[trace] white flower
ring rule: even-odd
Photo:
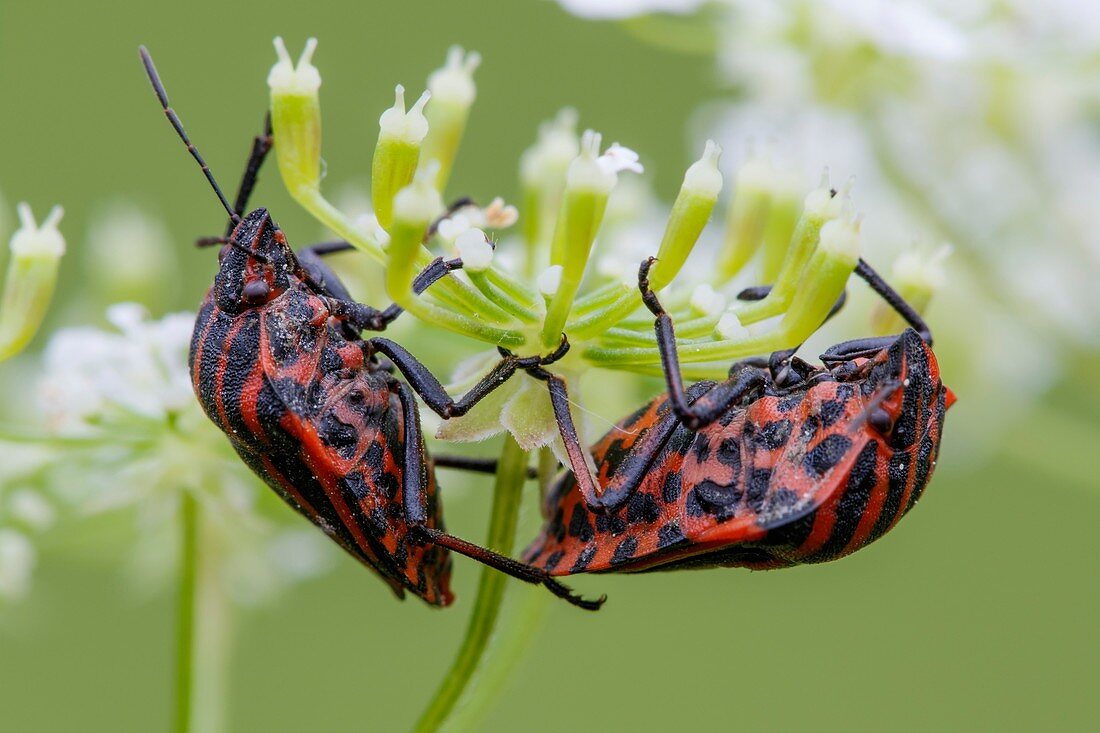
[[[483,231],[475,227],[464,232],[455,239],[455,246],[463,262],[464,269],[473,272],[482,272],[492,264],[494,248]]]
[[[186,358],[194,322],[193,313],[172,314],[158,321],[150,321],[144,307],[131,303],[122,303],[108,309],[107,318],[118,331],[106,331],[87,327],[63,329],[55,333],[45,351],[45,368],[38,387],[41,408],[49,426],[61,432],[87,430],[91,425],[114,421],[128,415],[158,422],[194,402]]]
[[[379,120],[380,136],[401,141],[410,145],[419,145],[428,133],[428,121],[423,112],[425,106],[429,101],[431,94],[427,89],[414,104],[411,108],[406,111],[404,92],[404,87],[399,84],[395,87],[395,104],[383,112]]]
[[[601,169],[607,173],[616,174],[625,171],[629,171],[640,174],[645,171],[639,160],[639,155],[634,151],[614,142],[606,152],[598,158],[597,162]]]
[[[708,0],[558,0],[559,4],[568,11],[581,17],[596,19],[621,19],[654,12],[687,14],[695,11]]]
[[[702,283],[694,288],[691,295],[690,304],[693,309],[702,315],[715,316],[725,310],[727,304],[725,296],[718,292],[710,285],[706,283]]]
[[[563,269],[562,265],[553,265],[546,268],[537,278],[537,286],[540,293],[546,297],[549,298],[556,294],[560,286]]]

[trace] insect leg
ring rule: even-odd
[[[412,534],[421,539],[456,552],[525,582],[544,585],[555,595],[566,600],[574,605],[587,610],[598,610],[607,597],[602,597],[594,601],[584,599],[574,593],[566,586],[551,578],[547,572],[505,556],[427,525],[424,488],[425,457],[423,447],[423,439],[416,402],[408,387],[396,381],[394,386],[402,406],[405,429],[405,453],[404,480],[405,514]]]
[[[496,474],[499,462],[495,459],[474,458],[465,456],[433,454],[431,458],[433,465],[440,468],[447,468],[478,473]],[[528,479],[534,479],[538,477],[538,470],[534,467],[528,467],[526,474]]]
[[[328,296],[326,302],[333,315],[343,318],[355,328],[362,330],[382,331],[404,311],[400,306],[393,304],[382,310],[355,302],[334,273],[317,257],[299,257],[317,291]],[[463,266],[460,258],[448,260],[438,257],[423,269],[413,281],[412,289],[416,295],[421,293],[448,273]],[[325,246],[332,246],[340,243],[331,243]],[[329,251],[340,251],[335,248]]]
[[[234,211],[238,217],[243,216],[256,183],[259,171],[263,164],[273,144],[273,136],[270,113],[265,114],[263,133],[254,137],[250,154],[235,197]],[[234,225],[232,219],[226,229],[226,236],[231,235]]]
[[[878,294],[907,322],[928,345],[932,346],[932,337],[930,329],[919,313],[864,260],[860,259],[854,272],[864,280]],[[836,344],[821,355],[822,362],[835,363],[863,357],[869,357],[896,341],[897,336],[859,339]]]
[[[445,419],[464,415],[478,402],[507,381],[517,370],[534,368],[541,364],[548,364],[562,357],[568,351],[568,342],[563,336],[562,345],[554,352],[546,356],[518,357],[507,352],[488,374],[457,401],[450,396],[432,373],[408,351],[398,344],[386,338],[373,338],[366,342],[369,347],[390,359],[406,379],[411,387],[424,400],[428,407]]]
[[[664,309],[649,286],[648,274],[655,258],[644,260],[639,270],[639,287],[644,303],[655,316],[655,330],[669,397],[673,410],[687,428],[697,430],[713,422],[735,403],[765,383],[769,376],[766,371],[747,365],[727,380],[717,385],[693,403],[688,401],[681,376],[672,319]]]

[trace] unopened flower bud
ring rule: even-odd
[[[656,290],[663,288],[675,278],[692,250],[712,213],[723,184],[722,176],[717,167],[721,149],[715,142],[708,140],[702,157],[687,169],[681,189],[673,206],[657,255],[658,260],[650,275],[651,286]]]
[[[473,73],[480,64],[481,58],[477,52],[465,53],[461,47],[453,46],[449,51],[445,65],[429,75],[428,88],[434,100],[425,114],[430,124],[429,133],[424,143],[423,154],[424,160],[437,160],[440,166],[433,181],[441,192],[446,186],[465,128],[470,109],[476,97],[476,86],[473,79]]]
[[[931,254],[917,250],[906,251],[897,258],[892,269],[891,284],[903,299],[919,313],[924,314],[936,292],[942,289],[946,281],[945,262],[952,250],[950,245],[944,244]],[[886,335],[900,333],[907,325],[896,311],[885,304],[877,304],[872,312],[871,318],[873,332],[878,335]]]
[[[428,131],[428,122],[424,114],[424,108],[431,94],[426,90],[413,106],[406,112],[403,86],[397,85],[395,92],[395,104],[381,115],[379,122],[380,129],[372,164],[371,194],[376,215],[383,228],[387,228],[392,222],[393,199],[397,192],[411,182],[420,158],[421,144]]]
[[[60,259],[65,251],[65,241],[57,227],[63,215],[63,209],[59,206],[54,207],[39,227],[36,223],[29,205],[21,202],[18,207],[21,226],[13,235],[10,241],[11,258],[8,264],[5,285],[0,308],[0,361],[10,357],[22,349],[30,340],[40,326],[54,291]]]
[[[267,77],[271,95],[271,122],[275,140],[275,150],[280,172],[290,193],[297,198],[318,190],[320,185],[321,157],[321,119],[318,90],[321,84],[321,76],[311,60],[317,45],[316,39],[309,38],[296,66],[293,62],[281,37],[275,37],[274,44],[278,59]]]

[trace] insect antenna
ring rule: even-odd
[[[202,156],[190,140],[178,116],[170,106],[165,88],[157,72],[153,61],[145,46],[139,46],[139,52],[146,72],[166,116],[194,159],[200,166],[205,176],[234,224],[240,222],[240,217],[231,206]]]

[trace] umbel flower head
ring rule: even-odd
[[[303,540],[298,530],[286,530],[260,513],[256,502],[269,496],[200,411],[194,398],[186,360],[195,314],[178,312],[153,321],[141,305],[126,302],[109,307],[106,316],[111,328],[76,327],[57,330],[46,346],[34,391],[43,425],[37,434],[24,424],[17,443],[0,441],[5,464],[0,471],[0,595],[17,597],[27,591],[34,560],[33,536],[49,529],[58,514],[58,524],[95,513],[131,511],[139,533],[134,565],[144,578],[163,580],[173,566],[176,513],[183,494],[191,495],[205,510],[208,543],[219,553],[220,583],[225,592],[243,602],[256,601],[287,583],[322,571],[329,560],[322,541],[309,532]],[[283,567],[287,545],[294,544],[297,560]]]
[[[310,130],[320,123],[284,114],[286,92],[272,84],[272,113],[275,120],[276,153],[289,161],[280,167],[288,190],[324,224],[384,266],[387,293],[400,306],[425,322],[524,355],[552,352],[566,338],[570,351],[552,367],[572,386],[592,367],[657,375],[661,364],[651,317],[642,305],[636,277],[641,258],[656,255],[651,281],[678,325],[680,359],[687,377],[724,377],[731,360],[798,346],[822,325],[859,260],[861,219],[853,213],[848,186],[834,191],[827,180],[807,194],[764,158],[748,162],[738,173],[720,247],[700,258],[719,262],[719,267],[692,266],[692,255],[718,206],[723,186],[719,145],[708,140],[698,161],[689,166],[661,233],[630,255],[602,250],[599,259],[631,257],[616,276],[601,275],[615,268],[589,268],[599,242],[607,233],[604,219],[623,175],[644,172],[640,154],[617,142],[605,147],[598,131],[576,132],[577,113],[567,109],[545,125],[518,165],[523,194],[519,210],[498,200],[483,208],[465,198],[448,207],[444,192],[470,108],[478,93],[472,75],[481,57],[452,49],[444,66],[429,77],[427,93],[408,112],[399,86],[396,104],[382,115],[372,168],[377,219],[386,236],[362,232],[312,185],[304,197],[294,161],[321,157]],[[506,429],[527,450],[553,443],[558,430],[544,384],[520,375],[461,418],[447,420],[439,429],[441,439],[478,440]],[[466,267],[417,294],[412,280],[434,257],[460,255]],[[774,284],[773,295],[758,303],[729,306],[742,284]],[[470,383],[498,358],[495,351],[467,361],[456,375],[457,387]],[[279,59],[268,80],[280,78],[290,59],[278,42]],[[519,217],[519,236],[496,238]],[[310,67],[311,90],[320,84],[319,72]],[[308,60],[317,44],[311,40],[303,57]],[[318,104],[310,112],[319,121]]]

